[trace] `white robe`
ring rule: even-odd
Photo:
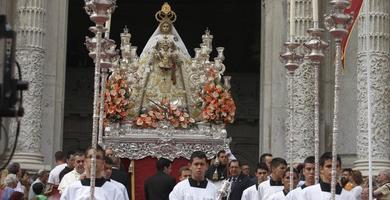
[[[60,172],[68,165],[65,163],[58,165],[51,170],[49,174],[48,183],[58,186],[60,182],[59,177]]]
[[[94,195],[94,199],[97,200],[124,200],[126,199],[123,193],[118,187],[116,184],[109,182],[111,181],[107,181],[100,187],[95,187]],[[63,200],[89,200],[90,194],[90,186],[83,186],[80,181],[76,181],[65,189],[65,190],[62,194],[60,199]]]
[[[58,187],[58,189],[60,193],[64,192],[67,187],[77,181],[80,180],[80,175],[75,169],[70,172],[66,174],[65,174],[60,183]]]
[[[190,186],[189,180],[187,179],[182,181],[177,184],[169,195],[169,200],[213,200],[217,199],[217,190],[215,186],[209,181],[208,180],[206,188],[202,188],[194,187]]]
[[[296,188],[287,194],[286,199],[289,200],[300,200],[304,199],[302,190],[304,190],[300,187],[298,187]]]
[[[305,188],[301,191],[303,192],[304,200],[329,200],[331,196],[331,193],[322,191],[321,188],[320,184],[316,184]],[[340,195],[337,195],[336,193],[336,200],[356,200],[356,199],[351,192],[345,191],[347,190],[342,189],[342,191]]]
[[[285,200],[287,199],[286,196],[283,191],[279,191],[279,192],[273,194],[266,200]]]
[[[270,180],[268,180],[263,182],[258,186],[258,190],[259,200],[268,200],[269,197],[273,194],[283,190],[284,186],[271,186],[270,184]]]
[[[110,179],[110,183],[111,182],[117,186],[123,194],[123,196],[126,198],[123,200],[129,200],[129,199],[126,187],[121,183],[116,181],[112,179]]]
[[[248,188],[244,190],[242,195],[241,200],[257,200],[259,199],[258,195],[258,191],[256,187],[256,183],[255,185],[251,186]]]

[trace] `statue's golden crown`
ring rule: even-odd
[[[166,1],[162,6],[160,11],[158,11],[155,15],[156,20],[160,22],[160,23],[165,22],[172,23],[176,21],[176,17],[177,17],[174,11],[172,11],[170,6]]]

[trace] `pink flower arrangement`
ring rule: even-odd
[[[169,100],[167,98],[163,98],[159,106],[156,106],[146,113],[142,114],[138,117],[136,118],[135,123],[136,126],[142,128],[157,128],[158,126],[158,122],[164,120],[165,120],[169,121],[172,126],[176,128],[187,128],[194,123],[196,123],[194,119],[190,117],[188,113],[179,108],[175,105],[170,104]]]
[[[111,122],[119,122],[127,118],[131,108],[132,107],[129,101],[130,93],[129,87],[125,75],[118,73],[113,73],[109,80],[107,81],[105,91],[105,100],[104,105],[105,119]]]
[[[200,94],[203,102],[202,111],[202,118],[210,122],[216,122],[233,123],[235,115],[236,107],[233,99],[229,90],[225,89],[221,84],[216,78],[215,72],[212,68],[207,72],[208,80],[205,85],[204,85]]]

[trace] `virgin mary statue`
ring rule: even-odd
[[[140,66],[137,74],[142,78],[139,83],[140,89],[135,95],[136,103],[135,112],[140,113],[148,110],[163,99],[167,99],[172,104],[190,113],[189,104],[190,106],[189,91],[189,71],[188,67],[191,62],[191,58],[181,38],[172,23],[176,20],[176,15],[171,9],[169,4],[165,3],[160,11],[156,13],[155,17],[160,22],[159,25],[145,46],[140,56]]]

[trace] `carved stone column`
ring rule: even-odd
[[[354,163],[356,168],[362,171],[364,175],[368,175],[368,115],[371,115],[372,145],[373,174],[377,174],[380,169],[386,168],[390,168],[390,163],[389,159],[390,153],[390,64],[390,1],[386,0],[373,0],[369,2],[368,14],[364,8],[361,9],[361,16],[359,20],[358,29],[359,34],[358,39],[358,59],[357,63],[358,71],[358,80],[357,84],[358,92],[358,123],[357,152],[358,160]],[[370,75],[371,87],[368,93],[367,85],[368,81],[367,76],[367,69],[370,69]],[[369,113],[368,109],[368,95],[370,95],[371,101],[371,109]],[[366,25],[364,21],[366,16],[370,16]]]
[[[41,147],[42,123],[42,112],[43,70],[45,62],[45,54],[46,54],[43,43],[45,35],[46,0],[32,0],[26,1],[22,0],[18,0],[17,5],[17,45],[16,58],[21,67],[23,79],[29,82],[29,88],[27,92],[24,92],[23,101],[25,113],[21,121],[20,133],[13,161],[21,163],[22,168],[33,170],[37,170],[43,168],[43,157],[40,151]]]
[[[301,163],[305,158],[314,154],[314,122],[315,124],[314,115],[314,69],[309,60],[304,58],[304,61],[295,72],[293,87],[293,100],[294,104],[293,109],[293,123],[292,132],[294,140],[292,146],[294,163]],[[309,36],[306,31],[312,27],[312,9],[311,0],[296,0],[295,23],[296,35],[296,39],[303,43]],[[286,148],[291,145],[288,137],[286,137]],[[290,154],[286,153],[288,160]],[[286,132],[288,134],[289,125]],[[289,122],[288,118],[285,122]],[[300,50],[303,54],[303,49]]]

